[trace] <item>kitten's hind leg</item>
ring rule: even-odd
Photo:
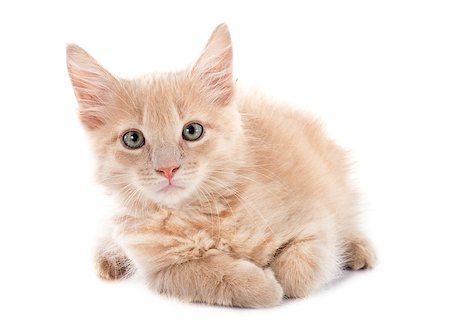
[[[376,256],[374,251],[371,245],[367,239],[363,236],[359,234],[352,234],[352,236],[347,237],[344,242],[344,246],[345,250],[344,255],[344,268],[352,270],[358,270],[362,269],[371,268],[375,265],[376,261]]]
[[[96,253],[95,262],[98,276],[103,279],[110,280],[124,279],[129,277],[133,275],[136,269],[131,261],[120,247],[110,239],[103,239],[100,243]]]

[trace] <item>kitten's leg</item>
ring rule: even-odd
[[[107,280],[112,280],[123,279],[131,276],[135,272],[135,268],[130,260],[119,246],[110,239],[102,239],[98,247],[95,259],[97,273],[99,277]]]
[[[344,241],[344,250],[345,248],[344,257],[344,264],[345,268],[352,270],[358,270],[362,269],[371,268],[375,265],[376,261],[376,256],[374,251],[369,241],[359,232],[354,232],[346,237]]]
[[[236,259],[224,254],[217,254],[202,259],[194,260],[178,265],[174,265],[156,273],[152,277],[152,285],[157,291],[170,296],[174,296],[186,301],[197,302],[227,306],[248,307],[270,307],[280,303],[283,296],[283,291],[280,285],[276,280],[271,269],[262,269],[247,260]]]
[[[285,295],[292,298],[303,298],[332,279],[338,270],[338,257],[336,244],[330,239],[325,238],[324,236],[312,235],[295,239],[288,243],[284,248],[280,249],[281,252],[277,254],[271,265],[277,279],[282,285]]]

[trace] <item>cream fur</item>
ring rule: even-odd
[[[74,45],[68,46],[68,69],[80,106],[81,119],[92,139],[99,164],[98,180],[118,196],[121,210],[112,221],[113,233],[101,243],[97,257],[99,276],[109,279],[123,278],[137,269],[141,270],[156,291],[185,300],[221,305],[247,307],[265,307],[279,304],[283,297],[304,297],[333,279],[343,267],[359,269],[372,266],[376,260],[373,251],[359,230],[356,222],[357,196],[349,180],[346,153],[328,138],[316,119],[295,109],[275,103],[258,94],[243,94],[235,88],[232,75],[232,53],[231,40],[226,25],[220,25],[213,33],[201,57],[191,68],[184,71],[130,80],[119,79],[110,74],[82,49]],[[146,142],[142,148],[133,150],[123,147],[121,135],[130,128],[143,132]],[[180,137],[183,126],[188,122],[200,122],[204,127],[204,134],[197,142],[187,142]],[[156,171],[162,165],[179,165],[172,182],[180,187],[160,191],[169,181]]]

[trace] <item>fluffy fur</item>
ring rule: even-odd
[[[117,78],[108,72],[83,50],[74,44],[67,47],[68,70],[80,107],[80,118],[92,140],[98,160],[98,180],[118,196],[121,210],[112,221],[112,232],[101,244],[97,256],[98,274],[105,279],[120,279],[140,269],[156,291],[185,300],[228,306],[251,307],[266,307],[279,304],[283,297],[304,297],[334,278],[341,268],[359,269],[373,266],[375,255],[356,225],[357,198],[349,181],[346,154],[327,137],[319,123],[310,116],[288,107],[274,103],[257,94],[241,94],[235,88],[232,72],[232,46],[227,26],[223,24],[216,28],[198,61],[190,68],[183,71],[128,80]],[[141,131],[145,137],[145,145],[138,149],[125,148],[122,139],[123,133],[131,129]],[[189,122],[202,123],[205,133],[198,141],[190,142],[182,139],[182,128]],[[178,167],[170,181],[161,172],[161,167]]]

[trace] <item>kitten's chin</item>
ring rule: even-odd
[[[153,190],[149,190],[147,193],[148,198],[159,205],[170,208],[176,208],[180,206],[186,200],[191,196],[194,190],[194,187],[188,187],[184,185],[174,184],[167,184],[159,187]]]

